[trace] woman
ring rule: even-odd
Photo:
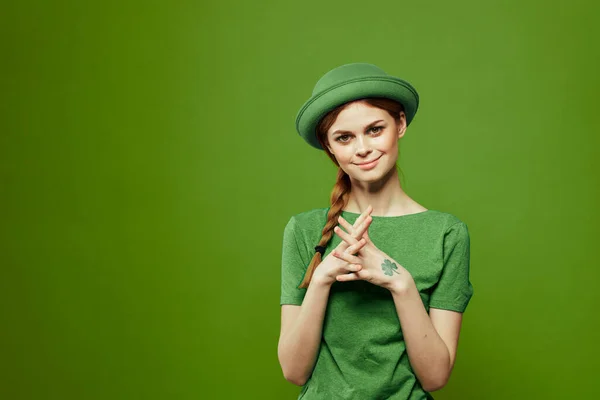
[[[292,216],[284,229],[282,262],[281,323],[278,356],[284,375],[288,381],[303,386],[298,399],[432,399],[430,392],[438,390],[448,382],[456,357],[462,316],[474,292],[469,277],[470,240],[466,224],[450,213],[427,209],[410,198],[402,189],[396,167],[399,141],[418,110],[419,97],[414,87],[404,80],[388,75],[374,64],[354,63],[340,66],[328,72],[317,83],[310,98],[297,113],[296,126],[299,133],[309,145],[324,151],[339,168],[329,207],[311,210]]]

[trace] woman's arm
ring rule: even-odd
[[[290,325],[286,332],[282,332],[278,346],[278,358],[286,380],[300,386],[304,385],[312,373],[317,357],[321,342],[323,322],[328,300],[331,284],[323,283],[314,278],[308,287],[297,317]]]
[[[435,328],[426,310],[416,285],[412,284],[408,288],[391,290],[405,341],[410,363],[423,388],[429,392],[438,390],[445,386],[449,378],[452,367],[449,349]]]

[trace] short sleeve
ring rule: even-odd
[[[301,240],[302,236],[298,234],[298,224],[296,219],[293,215],[284,229],[283,238],[282,254],[281,273],[281,288],[280,305],[287,304],[301,305],[307,288],[298,288],[303,279],[309,263],[306,252],[305,246],[302,245]]]
[[[470,238],[467,226],[463,221],[454,224],[445,232],[443,243],[443,268],[438,283],[434,288],[430,296],[429,303],[429,307],[450,310],[460,312],[464,312],[474,292],[469,276],[470,270]]]

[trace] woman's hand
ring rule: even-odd
[[[370,216],[365,219],[366,225],[362,233],[357,231],[356,228],[340,216],[338,222],[349,232],[346,232],[338,226],[334,227],[334,232],[349,246],[354,246],[364,240],[366,243],[361,245],[357,255],[351,255],[355,253],[332,251],[332,254],[339,259],[350,264],[357,264],[362,265],[362,269],[345,274],[339,275],[336,279],[343,282],[357,280],[365,280],[376,285],[389,289],[391,291],[400,291],[409,288],[414,282],[412,275],[401,265],[375,246],[368,234],[368,227],[373,218]]]
[[[361,237],[368,227],[367,218],[369,218],[372,208],[368,207],[356,220],[352,227],[352,232],[353,243],[351,244],[347,241],[341,241],[332,252],[327,255],[317,267],[314,272],[311,281],[317,281],[329,285],[335,282],[338,275],[362,270],[362,265],[346,261],[334,256],[333,253],[340,253],[355,254],[367,243],[366,239],[361,239]]]

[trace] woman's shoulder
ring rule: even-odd
[[[455,214],[450,212],[438,210],[434,210],[431,209],[427,211],[432,217],[438,221],[444,226],[448,228],[456,224],[462,224],[466,225],[465,221],[464,221]]]
[[[294,220],[297,225],[306,229],[313,227],[320,227],[321,230],[324,225],[327,217],[328,207],[324,207],[320,208],[316,208],[300,212],[292,215],[290,219]]]

